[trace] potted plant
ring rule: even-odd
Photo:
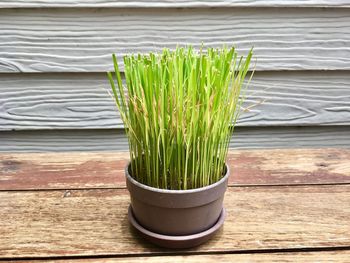
[[[113,55],[114,73],[108,72],[108,76],[112,89],[116,104],[125,127],[130,149],[130,161],[125,170],[127,186],[131,197],[131,204],[128,215],[130,223],[144,236],[153,243],[166,247],[181,248],[196,246],[209,239],[223,224],[225,216],[223,201],[229,175],[229,168],[225,163],[230,139],[238,117],[242,101],[243,82],[247,75],[252,55],[252,49],[245,58],[238,56],[234,48],[223,47],[219,49],[208,48],[205,52],[202,47],[198,53],[191,47],[183,48],[177,47],[173,52],[166,48],[160,53],[150,53],[146,55],[124,55],[124,71],[126,84],[124,87],[115,54]]]

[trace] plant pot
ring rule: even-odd
[[[126,180],[131,199],[131,208],[129,212],[129,220],[131,224],[149,240],[154,243],[161,246],[176,248],[192,247],[200,244],[207,240],[220,228],[224,221],[225,215],[223,204],[224,194],[226,190],[229,176],[229,169],[226,164],[226,174],[222,179],[215,183],[205,187],[187,190],[172,190],[160,189],[144,185],[136,181],[130,174],[130,163],[126,169]]]

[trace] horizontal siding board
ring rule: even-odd
[[[108,92],[110,88],[106,75],[102,73],[66,74],[0,74],[0,130],[26,130],[63,129],[98,129],[123,128],[122,123],[113,101]],[[283,126],[306,125],[350,125],[350,76],[347,71],[340,72],[256,72],[247,95],[246,107],[256,105],[242,114],[237,126]]]
[[[130,8],[150,8],[154,7],[161,8],[173,8],[196,7],[200,8],[215,7],[343,7],[350,7],[350,2],[347,0],[288,0],[284,1],[278,0],[270,0],[266,1],[256,0],[224,0],[216,1],[206,0],[202,1],[184,0],[179,1],[175,0],[153,0],[149,1],[143,0],[134,1],[126,0],[120,0],[116,1],[110,0],[62,0],[58,1],[46,0],[21,0],[17,1],[9,0],[2,0],[0,3],[0,8],[18,8],[33,7],[37,8],[50,7],[67,7],[71,8],[76,7],[80,8],[83,7],[107,7]]]
[[[128,151],[127,140],[122,130],[54,130],[52,131],[30,131],[0,132],[0,152],[57,152],[80,151]],[[275,127],[257,128],[237,127],[229,148],[244,149],[248,149],[269,148],[273,149],[282,148],[308,148],[329,147],[350,148],[350,126],[340,126],[330,127],[323,126],[321,127]]]
[[[254,45],[257,61],[256,70],[306,70],[319,69],[323,70],[350,69],[350,18],[348,9],[298,8],[220,8],[212,9],[206,8],[198,9],[89,9],[85,8],[75,9],[41,9],[0,9],[0,72],[103,72],[112,69],[111,53],[116,52],[120,59],[124,53],[158,51],[165,47],[173,48],[178,44],[193,44],[196,48],[203,42],[210,46],[220,46],[224,44],[235,44],[241,54],[245,54],[250,47]]]

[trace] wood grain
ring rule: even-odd
[[[114,51],[120,58],[124,53],[158,51],[165,47],[173,48],[178,44],[193,44],[196,48],[203,42],[210,46],[220,46],[225,43],[230,44],[234,43],[241,54],[245,54],[251,46],[255,47],[257,62],[256,70],[323,70],[350,69],[350,17],[347,9],[295,8],[268,8],[258,9],[240,8],[155,9],[37,9],[0,9],[0,72],[103,72],[112,69],[111,55]]]
[[[96,153],[86,152],[80,153],[70,153],[0,154],[0,190],[56,189],[103,188],[125,188],[124,170],[129,158],[128,153],[112,152],[102,152]],[[350,183],[350,149],[280,149],[278,150],[239,150],[230,152],[227,161],[232,172],[229,181],[229,185],[274,185]]]
[[[4,131],[0,132],[0,152],[52,152],[83,151],[128,151],[127,140],[123,131],[112,129],[86,130],[48,130],[18,131]],[[306,127],[237,127],[234,135],[231,141],[230,148],[239,149],[265,149],[270,148],[274,149],[283,148],[314,148],[327,147],[350,148],[350,126],[322,126],[310,127]]]
[[[304,1],[296,0],[284,0],[286,1],[274,0],[263,1],[255,0],[226,0],[214,1],[206,0],[202,1],[184,0],[179,1],[173,0],[153,0],[149,1],[141,0],[136,1],[122,0],[115,1],[109,0],[62,0],[58,1],[42,0],[21,0],[17,1],[3,0],[0,3],[0,8],[24,8],[33,7],[37,8],[50,7],[67,7],[71,8],[94,7],[108,7],[131,8],[150,8],[154,7],[161,8],[177,8],[192,7],[190,8],[199,7],[199,8],[206,7],[343,7],[341,8],[350,7],[349,1],[345,0],[302,0]]]
[[[72,263],[85,262],[108,263],[117,262],[132,263],[136,262],[157,263],[190,263],[207,262],[218,263],[216,262],[225,263],[240,262],[249,263],[253,262],[257,263],[274,262],[280,263],[282,262],[286,263],[291,262],[316,263],[314,262],[323,263],[329,263],[333,262],[342,263],[342,262],[347,263],[350,256],[350,250],[343,250],[341,251],[329,251],[307,252],[285,253],[265,253],[243,254],[212,254],[204,255],[164,256],[140,257],[127,257],[113,258],[73,259],[51,260],[41,260],[29,261],[30,263],[41,262],[61,262]],[[15,262],[28,263],[28,261],[20,261]]]
[[[51,129],[69,129],[122,128],[123,125],[114,103],[108,92],[110,88],[105,74],[101,73],[75,74],[64,74],[0,74],[0,130]],[[257,105],[248,111],[243,113],[237,125],[242,126],[322,125],[339,125],[350,124],[350,75],[346,71],[335,72],[257,72],[254,77],[247,93],[246,108],[252,105]]]
[[[178,253],[178,251],[167,251],[145,243],[130,228],[127,222],[126,213],[129,202],[129,197],[126,189],[94,190],[0,192],[0,217],[2,221],[0,228],[1,237],[0,242],[0,250],[2,258],[20,257],[83,256],[142,254],[161,253]],[[182,252],[189,253],[197,251],[206,252],[226,252],[273,249],[294,249],[331,247],[335,248],[350,247],[350,194],[350,185],[332,186],[256,187],[230,187],[226,193],[225,204],[228,214],[224,227],[211,241],[197,248]]]

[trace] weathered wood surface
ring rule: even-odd
[[[109,153],[78,152],[76,153],[41,153],[31,154],[9,153],[0,155],[0,190],[57,189],[102,188],[125,188],[124,168],[129,159],[128,153],[113,152]],[[281,149],[279,150],[248,150],[232,151],[229,155],[227,160],[232,173],[229,180],[229,185],[282,185],[305,184],[337,184],[350,183],[350,149]]]
[[[144,262],[151,263],[199,263],[197,262],[227,263],[240,262],[249,263],[253,262],[258,263],[274,262],[279,263],[283,262],[286,263],[291,262],[316,263],[314,262],[323,263],[330,263],[334,262],[341,263],[348,263],[350,256],[350,250],[342,250],[338,251],[329,251],[307,252],[283,253],[270,253],[238,254],[220,254],[198,255],[172,256],[163,256],[141,257],[132,257],[110,258],[96,258],[90,259],[86,258],[82,259],[46,260],[42,261],[41,260],[29,261],[31,263],[40,262],[63,262],[70,263],[86,262],[107,263],[117,262],[132,263]],[[20,263],[29,262],[27,261],[15,261]]]
[[[18,131],[6,131],[0,132],[0,152],[56,152],[79,151],[128,151],[127,140],[123,131],[113,129],[93,130],[48,130]],[[310,127],[306,127],[237,127],[234,135],[231,141],[230,148],[239,149],[262,149],[271,148],[275,149],[282,148],[314,148],[327,147],[350,148],[350,126],[322,126]]]
[[[350,7],[350,4],[348,0],[305,0],[302,1],[298,0],[270,0],[266,1],[254,0],[226,0],[214,1],[206,0],[202,1],[184,0],[179,1],[175,0],[153,0],[149,1],[141,0],[134,1],[126,0],[120,0],[116,1],[110,0],[62,0],[58,1],[44,0],[21,0],[17,1],[7,0],[0,0],[0,8],[14,8],[33,7],[37,8],[48,7],[67,7],[71,8],[78,7],[102,7],[139,8],[150,8],[154,7],[167,8],[201,7],[341,7],[343,8]]]
[[[45,191],[24,191],[0,192],[0,217],[2,221],[0,227],[0,249],[2,258],[22,257],[78,256],[83,255],[87,256],[110,255],[180,253],[157,248],[142,241],[130,228],[127,222],[126,211],[130,200],[126,189],[97,189],[95,190]],[[183,251],[184,254],[194,252],[226,252],[275,249],[338,248],[350,248],[350,194],[350,185],[319,186],[269,187],[229,187],[225,197],[225,206],[227,210],[227,216],[224,227],[211,241],[197,248]]]
[[[105,73],[73,74],[0,74],[0,130],[43,129],[65,129],[122,128],[123,125],[112,98],[109,94],[110,87]],[[254,77],[247,93],[247,100],[244,107],[255,105],[249,112],[244,112],[238,122],[237,126],[328,125],[339,125],[350,124],[350,74],[343,72],[257,72]]]
[[[244,54],[251,46],[255,46],[255,53],[258,60],[256,70],[291,70],[318,69],[323,70],[350,69],[350,18],[348,9],[294,8],[284,8],[240,9],[232,8],[162,9],[81,9],[77,10],[65,9],[4,9],[0,10],[0,72],[103,72],[112,68],[111,53],[115,52],[120,56],[126,53],[159,50],[165,47],[174,47],[179,43],[193,44],[198,47],[202,41],[211,46],[220,46],[224,43],[230,44],[235,43],[240,53]]]

